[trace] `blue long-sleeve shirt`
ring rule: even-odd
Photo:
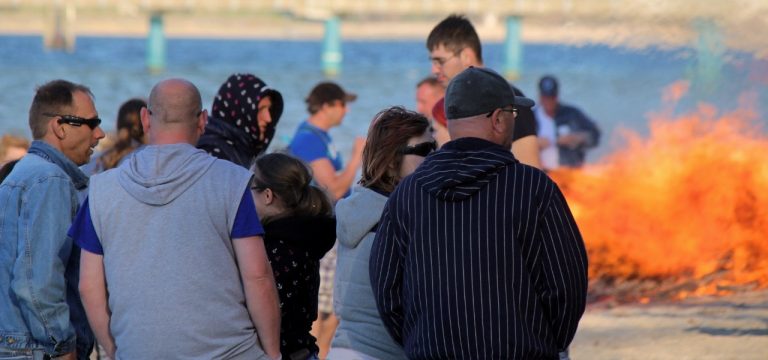
[[[416,172],[402,181],[386,205],[371,252],[370,275],[378,309],[386,326],[394,338],[403,345],[407,356],[412,359],[464,358],[471,359],[509,358],[522,359],[554,358],[571,343],[585,307],[587,284],[587,256],[580,233],[563,196],[555,184],[540,170],[518,163],[507,149],[481,139],[463,138],[448,143],[438,152],[428,157]]]

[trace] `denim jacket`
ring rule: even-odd
[[[88,179],[73,162],[47,143],[34,140],[27,156],[22,159],[0,186],[0,284],[4,290],[0,294],[0,348],[32,350],[41,350],[52,357],[62,355],[77,349],[79,359],[87,358],[94,342],[78,292],[79,264],[80,251],[66,234],[87,187]]]

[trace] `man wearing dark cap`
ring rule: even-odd
[[[511,86],[500,75],[490,70],[471,67],[456,76],[448,86],[445,99],[448,127],[452,140],[427,158],[413,174],[405,178],[391,195],[378,225],[370,260],[371,283],[382,319],[394,339],[403,345],[408,358],[521,359],[554,359],[570,345],[585,307],[587,284],[587,258],[583,241],[565,199],[556,184],[538,169],[520,164],[509,151],[516,114],[520,109],[534,105],[532,100],[514,95]]]
[[[592,120],[576,107],[560,103],[558,99],[559,87],[557,79],[549,74],[541,78],[539,82],[539,106],[535,108],[535,113],[538,124],[538,133],[543,169],[552,170],[562,166],[569,167],[581,167],[585,160],[586,150],[597,146],[600,138],[600,131]]]
[[[362,163],[362,152],[365,142],[364,138],[358,137],[354,141],[352,152],[346,166],[343,166],[341,155],[337,150],[328,131],[332,128],[340,125],[347,111],[347,104],[357,98],[356,94],[348,93],[334,82],[321,82],[312,89],[306,100],[309,118],[299,125],[289,146],[290,152],[311,166],[315,182],[328,191],[334,202],[348,194],[357,172]],[[336,246],[321,260],[321,281],[319,293],[318,312],[319,317],[313,325],[313,335],[317,337],[317,344],[320,349],[320,358],[325,358],[338,322],[332,312],[333,279],[336,266]]]
[[[343,166],[341,155],[336,149],[328,132],[332,127],[340,126],[347,111],[347,104],[357,98],[356,94],[346,92],[338,85],[332,82],[321,82],[313,88],[306,100],[309,118],[300,124],[289,146],[290,152],[310,165],[317,183],[326,188],[335,201],[347,194],[353,182],[356,172],[361,165],[361,158],[364,142],[363,138],[356,138],[350,158],[346,166]]]

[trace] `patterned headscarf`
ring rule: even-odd
[[[232,74],[221,86],[213,101],[212,110],[212,115],[238,128],[250,137],[253,150],[255,154],[262,152],[268,145],[274,135],[276,126],[283,111],[284,105],[282,95],[277,91],[268,87],[261,79],[251,74]],[[270,111],[272,121],[267,125],[263,140],[259,140],[260,130],[258,126],[258,102],[265,96],[271,97],[272,105]]]

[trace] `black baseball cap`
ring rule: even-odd
[[[512,105],[520,107],[531,107],[535,104],[533,100],[520,96],[516,96],[512,87],[503,77],[494,71],[486,68],[469,67],[451,80],[446,90],[445,99],[445,112],[448,120],[457,119],[489,113],[496,109]]]
[[[550,75],[544,75],[539,81],[539,90],[541,95],[546,96],[554,97],[558,95],[559,87],[558,81],[554,76]]]

